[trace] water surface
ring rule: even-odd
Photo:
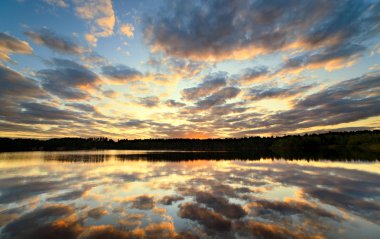
[[[264,159],[258,160],[210,160],[160,161],[156,158],[165,159],[165,152],[160,152],[160,157],[153,157],[154,161],[144,156],[148,151],[74,151],[70,152],[32,152],[0,153],[0,239],[44,238],[64,239],[127,238],[380,238],[380,162],[351,162],[311,161],[301,160],[293,161]]]

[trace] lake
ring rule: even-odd
[[[0,153],[0,239],[21,239],[25,238],[40,239],[151,238],[319,238],[380,238],[380,163],[376,161],[320,161],[270,159],[250,160],[223,160],[223,157],[204,160],[193,160],[189,152],[183,153],[188,160],[181,161],[180,152],[175,152],[174,160],[172,152],[125,151],[106,150],[101,151],[33,152]]]

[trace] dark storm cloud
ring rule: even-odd
[[[112,80],[116,82],[124,83],[137,80],[143,76],[143,74],[137,70],[125,65],[120,65],[112,66],[114,65],[110,65],[106,66],[102,66],[102,74],[108,77]]]
[[[11,60],[9,56],[9,54],[30,54],[34,51],[33,50],[27,42],[23,41],[20,40],[16,38],[5,33],[0,32],[0,60],[9,61]]]
[[[84,89],[93,89],[97,87],[100,82],[100,79],[97,74],[96,74],[87,68],[73,61],[68,60],[64,59],[54,59],[49,63],[55,68],[51,69],[47,69],[38,71],[36,75],[42,80],[41,85],[42,83],[43,88],[53,94],[61,98],[70,100],[75,99],[83,99],[91,97]]]
[[[219,73],[213,74],[208,76],[203,79],[203,82],[195,87],[189,88],[187,88],[182,91],[182,95],[184,99],[192,101],[197,100],[202,97],[209,95],[214,92],[223,87],[226,86],[226,77],[227,77],[226,73],[220,72]]]
[[[379,3],[370,1],[340,0],[330,0],[310,1],[294,0],[285,2],[276,0],[260,1],[262,0],[251,1],[245,0],[241,1],[216,0],[207,2],[199,1],[186,3],[171,1],[164,6],[165,11],[160,11],[154,16],[145,20],[145,38],[154,51],[160,51],[173,56],[201,60],[243,59],[253,57],[259,54],[271,53],[275,51],[293,48],[302,48],[314,49],[356,42],[362,42],[380,31]]]
[[[141,105],[149,108],[158,106],[158,105],[160,101],[158,97],[154,96],[150,96],[146,97],[139,97],[137,103]]]
[[[44,28],[38,31],[26,31],[25,34],[27,36],[35,43],[41,45],[43,45],[55,51],[66,54],[73,54],[77,55],[82,54],[85,50],[84,48],[78,45],[70,40],[65,38],[65,37],[57,35],[56,33],[48,29]]]

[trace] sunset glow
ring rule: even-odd
[[[380,129],[380,2],[376,0],[260,1],[241,0],[193,1],[66,0],[5,0],[0,2],[0,137],[30,137],[35,138],[74,137],[147,138],[205,138],[263,136],[346,130]]]

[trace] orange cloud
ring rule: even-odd
[[[121,33],[125,35],[130,38],[133,38],[134,34],[134,29],[133,25],[129,24],[123,24],[120,28]]]
[[[11,61],[11,58],[8,56],[11,54],[30,54],[34,51],[33,50],[30,45],[26,41],[22,41],[14,37],[7,34],[3,33],[0,32],[0,60],[7,61]]]

